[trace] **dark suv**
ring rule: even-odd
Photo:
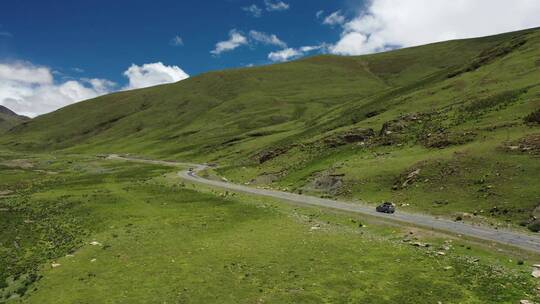
[[[384,203],[376,207],[376,211],[378,212],[392,214],[395,212],[395,207],[393,203],[389,202],[384,202]]]

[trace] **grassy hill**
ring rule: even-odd
[[[16,125],[25,121],[29,120],[29,118],[27,117],[18,115],[9,109],[1,105],[0,106],[0,133],[2,133],[10,129]]]
[[[60,150],[71,153],[132,153],[151,157],[216,162],[222,166],[217,172],[237,182],[375,203],[384,200],[394,201],[403,208],[473,220],[529,225],[540,201],[539,123],[540,95],[540,30],[533,29],[489,37],[445,42],[372,55],[352,57],[318,56],[282,64],[207,73],[177,83],[112,94],[72,105],[17,126],[0,138],[0,143],[4,146],[25,151]]]
[[[397,203],[397,208],[501,226],[540,228],[540,162],[540,30],[535,29],[489,37],[445,42],[373,55],[353,57],[319,56],[288,63],[208,73],[176,83],[138,90],[121,92],[78,103],[11,127],[0,138],[0,303],[454,303],[516,303],[522,300],[540,302],[539,281],[531,276],[531,268],[540,258],[537,254],[412,227],[394,226],[359,215],[291,205],[269,198],[226,192],[180,180],[174,168],[101,159],[96,153],[130,153],[146,157],[219,163],[219,167],[202,174],[224,176],[233,182],[376,204],[385,199]]]

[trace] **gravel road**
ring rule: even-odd
[[[534,252],[540,253],[540,237],[524,233],[475,225],[463,222],[457,222],[428,215],[405,212],[398,210],[393,214],[387,214],[376,212],[374,207],[358,203],[346,202],[273,190],[261,189],[220,181],[211,180],[203,178],[196,173],[208,167],[204,165],[174,162],[169,161],[149,160],[125,157],[114,155],[108,157],[112,159],[141,162],[166,165],[171,166],[187,166],[193,169],[178,172],[178,176],[184,179],[229,190],[276,198],[291,201],[300,205],[324,207],[355,213],[367,215],[383,219],[386,221],[392,221],[407,224],[411,224],[422,227],[470,237],[486,241],[494,242],[515,247]]]

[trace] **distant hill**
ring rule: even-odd
[[[23,122],[29,120],[29,118],[24,116],[18,115],[14,112],[7,108],[1,105],[0,106],[0,133],[2,133]]]
[[[281,138],[305,136],[368,120],[367,113],[385,111],[390,118],[394,113],[415,111],[420,99],[403,101],[405,94],[445,84],[449,85],[465,81],[470,73],[465,73],[475,61],[484,66],[493,66],[499,63],[498,52],[517,39],[535,40],[539,33],[535,30],[475,39],[451,41],[367,56],[345,57],[325,55],[281,64],[206,73],[177,83],[112,94],[72,105],[39,117],[11,132],[12,138],[20,146],[40,148],[65,148],[80,145],[93,147],[97,150],[114,148],[122,151],[141,152],[166,156],[181,155],[200,156],[219,151],[222,156],[223,145],[249,141],[259,148]],[[421,107],[432,107],[453,102],[440,95],[437,103],[429,102]],[[480,56],[495,52],[483,62]],[[530,42],[520,49],[535,47]],[[488,82],[476,88],[489,87]]]
[[[370,201],[390,200],[406,204],[410,208],[438,214],[455,214],[459,211],[489,218],[500,218],[513,223],[527,220],[540,201],[540,163],[537,158],[540,152],[540,129],[538,121],[540,105],[540,30],[532,29],[488,37],[450,41],[365,56],[347,57],[325,55],[279,64],[206,73],[177,83],[112,94],[72,105],[16,126],[0,138],[0,144],[17,149],[36,151],[53,150],[86,153],[130,153],[154,157],[220,163],[219,172],[235,182],[261,184],[298,191]]]

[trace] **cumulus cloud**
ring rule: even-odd
[[[150,63],[140,66],[133,64],[123,73],[129,79],[129,83],[124,89],[131,89],[142,88],[162,84],[175,82],[186,79],[190,76],[177,66],[167,66],[160,62]]]
[[[299,48],[288,48],[278,51],[272,52],[268,54],[268,59],[274,62],[283,62],[302,57],[309,53],[313,51],[320,50],[324,50],[328,47],[324,44],[313,46],[303,46]]]
[[[260,17],[262,14],[262,9],[257,6],[256,4],[252,4],[252,5],[244,7],[242,7],[242,10],[246,12],[252,16],[256,18]]]
[[[340,25],[344,23],[345,21],[345,16],[343,16],[340,10],[338,10],[329,15],[324,19],[323,24],[334,26],[332,25]]]
[[[34,65],[28,62],[18,62],[0,63],[0,105],[5,106],[19,114],[33,117],[53,111],[65,106],[84,100],[110,93],[119,88],[116,83],[106,79],[90,78],[71,79],[67,81],[60,81],[54,78],[56,74],[48,67]],[[176,66],[167,66],[160,62],[141,65],[143,66],[133,65],[123,73],[129,80],[129,84],[121,89],[132,89],[179,81],[189,77],[183,70]]]
[[[287,44],[281,40],[274,34],[267,34],[263,32],[259,32],[252,29],[249,33],[250,38],[255,41],[258,42],[268,45],[272,45],[277,46],[282,48],[286,48]]]
[[[246,45],[252,45],[258,43],[275,46],[282,48],[286,48],[287,44],[276,36],[275,34],[269,34],[262,32],[252,30],[246,35],[240,32],[233,28],[229,33],[229,39],[225,41],[221,41],[217,43],[214,49],[210,53],[216,56],[224,52],[231,51],[241,46]]]
[[[274,2],[270,0],[265,0],[264,3],[265,1],[266,10],[269,11],[279,11],[288,10],[290,6],[289,5],[289,4],[282,1],[276,1]]]
[[[178,35],[174,36],[170,41],[170,44],[173,46],[183,46],[184,44],[183,39]]]
[[[318,19],[324,14],[324,10],[320,10],[316,12],[316,18]]]
[[[297,49],[291,48],[287,48],[282,50],[269,53],[268,57],[271,61],[278,62],[282,62],[290,60],[290,59],[298,57],[302,55],[301,51]]]
[[[7,81],[13,81],[26,83],[33,84],[52,84],[53,80],[53,76],[50,69],[45,67],[40,67],[34,66],[29,63],[25,62],[17,62],[9,64],[0,64],[0,79]]]
[[[34,117],[38,115],[53,111],[64,106],[83,100],[91,98],[108,93],[115,87],[115,83],[102,79],[89,79],[71,80],[60,83],[55,83],[52,71],[48,68],[35,66],[27,62],[16,62],[12,63],[4,63],[0,64],[0,104],[9,108],[19,114]]]
[[[532,0],[515,0],[510,3],[505,0],[464,0],[444,1],[422,0],[372,0],[367,9],[355,18],[343,24],[343,30],[340,40],[329,49],[332,53],[348,55],[357,55],[387,50],[392,47],[406,47],[447,40],[476,37],[540,26],[540,1]]]
[[[216,44],[214,50],[211,51],[211,54],[216,55],[216,56],[224,52],[230,51],[235,49],[243,45],[244,45],[248,44],[248,40],[243,34],[239,32],[235,29],[232,29],[229,33],[229,39],[225,41],[221,41],[217,43]]]

